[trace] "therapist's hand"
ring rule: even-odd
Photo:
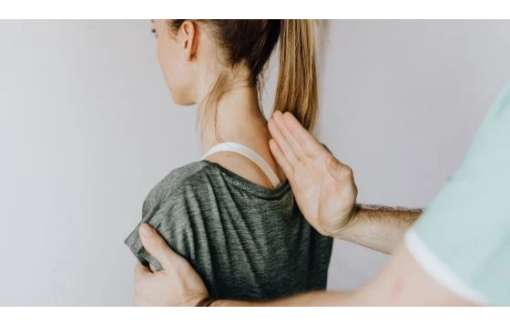
[[[134,304],[142,306],[195,306],[202,300],[208,296],[208,292],[203,282],[200,277],[186,260],[171,250],[165,241],[153,228],[144,223],[139,229],[140,237],[144,247],[151,255],[159,261],[164,270],[157,272],[153,272],[145,266],[138,264],[135,269],[134,294]]]
[[[270,147],[274,156],[286,175],[301,211],[309,223],[321,234],[331,236],[336,236],[350,220],[354,212],[357,193],[357,188],[355,184],[352,169],[339,161],[303,127],[292,114],[288,113],[275,112],[268,125],[272,136]]]

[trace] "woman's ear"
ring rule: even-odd
[[[187,20],[182,24],[180,29],[182,37],[180,41],[180,44],[185,52],[187,59],[191,61],[195,57],[198,46],[198,29],[196,23],[192,21]]]

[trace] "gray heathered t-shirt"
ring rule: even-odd
[[[326,288],[328,267],[332,248],[332,239],[319,234],[307,223],[297,207],[288,182],[275,189],[265,188],[245,179],[215,163],[204,160],[192,163],[173,171],[152,189],[144,203],[142,221],[155,227],[175,251],[187,259],[203,279],[212,297],[221,298],[261,299],[279,297],[306,291]],[[139,239],[137,226],[125,242],[142,263],[156,270],[161,270],[160,264],[145,251]]]

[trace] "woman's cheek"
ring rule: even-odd
[[[189,71],[186,70],[186,63],[181,60],[175,55],[175,51],[172,51],[171,47],[163,44],[158,44],[158,59],[162,73],[163,73],[165,81],[175,103],[181,105],[189,105],[194,103],[189,93]]]

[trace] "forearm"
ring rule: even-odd
[[[215,302],[212,306],[259,306],[263,307],[302,306],[470,306],[474,303],[459,296],[445,287],[422,268],[404,245],[399,244],[394,255],[380,273],[369,283],[353,292],[332,292],[320,291],[307,293],[276,300],[256,302],[221,300]]]
[[[405,232],[418,218],[423,211],[420,209],[411,209],[396,207],[390,207],[370,205],[357,205],[354,210],[353,214],[346,225],[339,231],[335,235],[336,238],[348,241],[388,254],[392,253],[400,242]]]

